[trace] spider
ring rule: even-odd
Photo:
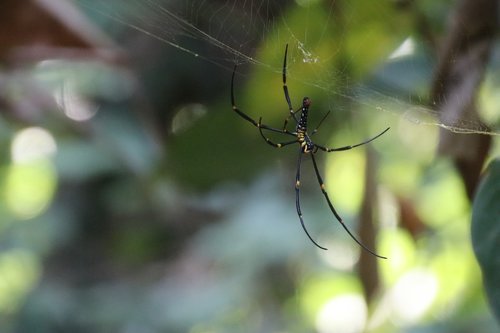
[[[326,248],[318,244],[311,236],[305,226],[300,204],[301,167],[303,155],[310,155],[318,182],[321,190],[331,211],[337,220],[352,239],[364,249],[373,255],[380,258],[386,259],[386,257],[377,254],[358,240],[351,232],[335,209],[328,195],[322,178],[320,174],[315,155],[320,150],[326,152],[333,152],[349,150],[356,147],[366,144],[376,139],[389,130],[389,127],[377,135],[367,140],[357,144],[345,146],[337,148],[329,148],[315,143],[312,138],[331,111],[326,113],[312,132],[308,133],[308,114],[311,103],[311,99],[307,97],[303,98],[301,107],[296,110],[293,109],[286,81],[288,43],[285,50],[282,73],[284,95],[289,109],[289,116],[285,118],[283,128],[279,129],[262,123],[262,116],[256,121],[242,111],[236,106],[234,94],[234,81],[237,65],[234,66],[231,81],[231,97],[232,109],[241,117],[259,129],[260,134],[266,143],[276,148],[280,148],[297,143],[299,146],[295,182],[296,209],[301,225],[307,236],[314,245],[323,250],[327,250]],[[264,135],[263,130],[283,134],[292,138],[292,140],[276,143]],[[294,131],[289,131],[286,126],[292,117],[296,124]],[[300,111],[300,117],[296,116]]]

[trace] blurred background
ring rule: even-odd
[[[496,255],[500,249],[498,167],[500,125],[498,0],[252,0],[246,1],[226,0],[111,0],[1,0],[0,7],[0,332],[274,332],[369,333],[498,332],[500,264]],[[250,116],[280,129],[288,111],[282,88],[282,68],[286,43],[288,47],[288,84],[293,105],[298,108],[304,96],[312,98],[309,120],[314,127],[328,111],[332,111],[313,138],[321,145],[337,147],[358,143],[391,127],[387,133],[368,145],[348,151],[316,154],[332,202],[355,236],[388,260],[374,258],[352,241],[332,215],[320,191],[310,158],[303,158],[301,202],[306,225],[313,238],[330,250],[318,250],[302,231],[295,207],[296,146],[276,149],[264,143],[256,128],[233,113],[230,101],[231,75],[235,65],[235,103]],[[269,134],[275,142],[290,140],[276,133]]]

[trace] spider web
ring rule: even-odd
[[[394,39],[382,44],[381,50],[366,50],[363,45],[373,45],[373,40],[379,38],[376,22],[393,19],[393,13],[387,10],[392,4],[370,1],[347,1],[297,0],[293,2],[282,0],[193,0],[183,1],[161,0],[77,0],[78,4],[87,10],[126,27],[140,31],[178,51],[226,71],[228,78],[235,64],[247,66],[255,66],[258,70],[280,77],[282,69],[284,46],[289,43],[288,77],[290,84],[300,86],[307,91],[324,96],[328,109],[337,111],[381,113],[405,120],[417,125],[437,126],[453,132],[466,134],[477,133],[489,135],[500,135],[500,131],[489,128],[477,119],[447,119],[446,124],[439,119],[439,113],[429,106],[428,95],[433,63],[428,64],[429,56],[422,52],[426,47],[402,29],[393,33]],[[368,53],[374,54],[364,73],[353,73],[348,63],[360,63]],[[369,18],[375,18],[372,29],[356,35],[356,27],[366,23]],[[351,46],[350,41],[357,38],[364,39]],[[347,102],[338,104],[339,98]],[[370,13],[369,17],[363,17],[364,13]],[[345,54],[344,49],[352,50]]]

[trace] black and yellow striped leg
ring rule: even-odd
[[[297,139],[290,141],[279,143],[275,143],[265,136],[262,130],[266,128],[261,127],[261,123],[262,117],[260,117],[259,120],[258,125],[259,131],[262,137],[265,141],[267,143],[272,146],[276,148],[280,148],[291,144],[297,143],[298,141]]]
[[[295,188],[296,196],[296,207],[297,213],[299,217],[301,225],[306,234],[312,243],[322,250],[327,250],[327,248],[321,246],[313,240],[313,239],[310,235],[304,223],[301,211],[300,202],[300,186],[301,162],[303,153],[303,149],[304,148],[300,147],[297,165],[296,178]]]
[[[336,218],[340,223],[344,229],[357,244],[358,244],[364,249],[378,258],[387,259],[386,257],[377,254],[367,247],[356,238],[351,232],[345,224],[342,219],[336,211],[327,194],[323,180],[320,174],[314,154],[310,154],[312,159],[314,168],[320,188],[327,202],[330,209]]]
[[[283,133],[288,135],[295,136],[293,133],[288,131],[277,129],[261,123],[258,123],[253,119],[252,118],[242,111],[236,106],[234,94],[234,80],[237,66],[235,65],[232,75],[231,84],[231,97],[232,109],[241,117],[256,127],[261,128],[278,133]]]
[[[295,114],[299,111],[294,111],[291,102],[286,81],[287,79],[286,75],[287,65],[287,60],[288,44],[286,44],[285,53],[284,57],[282,75],[283,83],[283,87],[285,98],[287,102],[289,109],[289,116],[293,117],[296,123],[298,123],[298,120]],[[285,126],[288,121],[289,120],[285,120]]]
[[[390,126],[383,131],[377,135],[367,140],[357,144],[353,145],[346,146],[338,148],[329,148],[315,144],[315,146],[322,150],[326,152],[341,151],[349,150],[356,147],[367,144],[368,143],[376,139],[382,135],[390,129]]]
[[[324,121],[328,116],[330,113],[330,111],[328,111],[323,117],[315,128],[311,133],[311,136],[315,134]]]
[[[256,121],[244,113],[245,112],[240,111],[236,105],[235,101],[234,92],[234,81],[237,65],[235,65],[233,71],[231,81],[231,97],[232,109],[240,116],[244,119],[252,124],[257,127],[258,125]]]
[[[284,132],[288,131],[287,129],[288,123],[290,119],[292,116],[292,114],[290,114],[290,115],[286,117],[284,121],[283,130]],[[295,115],[296,114],[303,109],[301,108],[298,109],[294,111],[293,112],[293,116],[295,121],[297,121]]]

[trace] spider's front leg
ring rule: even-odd
[[[322,124],[326,119],[330,113],[330,111],[328,111],[323,117],[318,124],[311,133],[311,136],[315,134],[318,130]],[[317,151],[317,148],[316,149]]]
[[[287,60],[288,44],[286,44],[285,53],[284,57],[282,73],[283,87],[285,98],[289,108],[289,116],[285,119],[284,130],[285,130],[287,125],[289,117],[293,117],[297,125],[298,121],[298,120],[296,116],[296,113],[302,109],[300,108],[294,112],[289,94],[287,83]]]
[[[233,71],[231,79],[231,102],[233,111],[234,111],[241,117],[252,124],[257,127],[259,127],[258,123],[253,119],[245,113],[240,110],[236,105],[234,93],[234,82],[237,66],[238,65],[235,65]]]
[[[233,71],[231,81],[231,102],[233,111],[234,111],[241,117],[256,127],[260,129],[261,128],[271,131],[279,133],[283,133],[294,136],[294,134],[288,131],[284,131],[255,121],[255,120],[239,109],[236,105],[234,93],[234,81],[237,65],[235,65]]]

